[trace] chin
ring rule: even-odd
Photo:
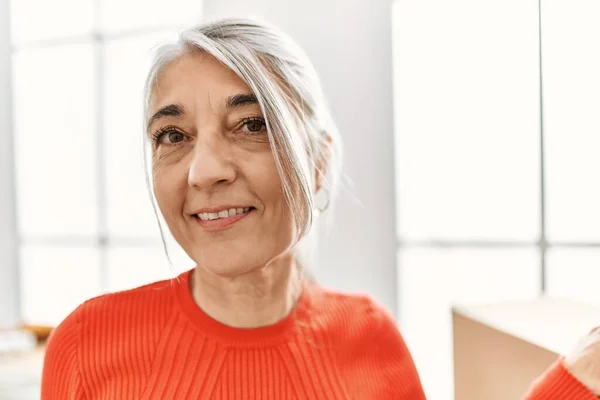
[[[219,265],[212,268],[209,266],[205,266],[199,265],[213,275],[224,278],[232,278],[243,275],[248,274],[252,272],[257,271],[263,267],[259,265],[255,266],[249,266],[246,262],[242,265]]]
[[[264,247],[264,241],[247,240],[247,237],[245,241],[237,240],[229,241],[225,243],[210,243],[202,245],[194,245],[191,252],[187,252],[191,259],[195,261],[198,266],[212,275],[220,277],[229,278],[246,274],[259,270],[289,252],[289,247],[273,245]]]

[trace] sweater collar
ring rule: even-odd
[[[254,328],[237,328],[226,325],[214,319],[207,314],[196,304],[191,291],[191,275],[195,269],[192,269],[181,274],[173,280],[173,288],[182,312],[197,331],[210,338],[231,346],[242,345],[252,345],[257,346],[281,343],[289,340],[297,335],[302,328],[306,328],[312,301],[312,292],[315,288],[311,284],[303,283],[301,293],[294,308],[286,317],[272,325]]]

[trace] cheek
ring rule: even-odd
[[[186,189],[187,175],[185,169],[178,165],[161,165],[158,163],[153,166],[153,179],[154,193],[161,212],[165,217],[179,211],[183,202],[185,187]]]
[[[273,163],[259,175],[260,179],[260,188],[262,200],[267,208],[267,215],[270,222],[270,226],[269,230],[279,239],[276,242],[280,245],[284,244],[287,246],[295,231],[295,226],[292,213],[285,198],[283,186],[279,175],[276,168],[275,163]]]
[[[254,187],[262,201],[266,203],[271,203],[271,205],[281,203],[285,203],[284,193],[282,183],[273,156],[269,157],[266,157],[260,162],[255,163],[246,170],[252,173],[251,174],[253,182],[252,186]]]

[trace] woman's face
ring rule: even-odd
[[[160,75],[154,91],[148,131],[153,144],[153,172],[154,190],[158,205],[174,237],[190,257],[202,268],[220,276],[236,276],[264,266],[291,248],[295,235],[295,231],[291,213],[285,200],[281,182],[268,139],[264,118],[255,97],[247,85],[234,73],[209,55],[197,53],[184,56],[170,65]]]

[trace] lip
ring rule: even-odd
[[[205,230],[211,232],[223,230],[227,229],[231,227],[235,224],[241,221],[253,213],[257,209],[251,208],[248,212],[241,214],[236,214],[236,215],[224,218],[220,218],[213,220],[202,220],[195,215],[199,213],[217,212],[232,208],[244,208],[239,206],[235,207],[234,206],[230,206],[224,207],[220,206],[218,207],[202,209],[191,217]]]

